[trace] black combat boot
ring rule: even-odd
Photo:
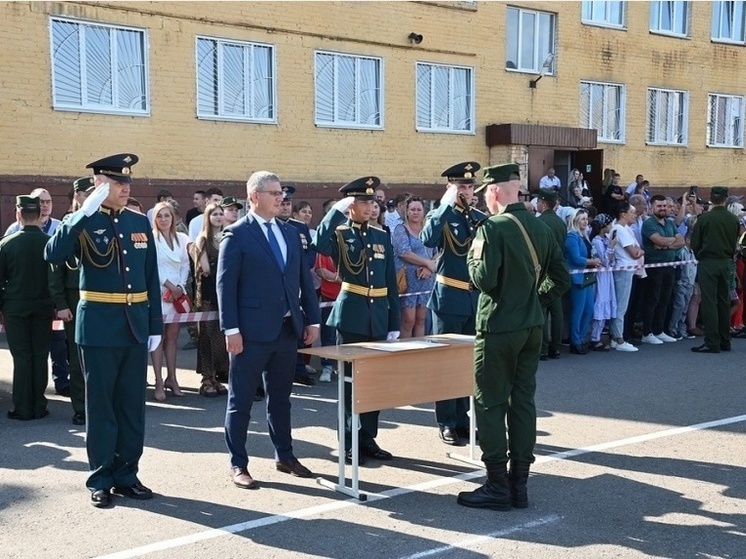
[[[508,478],[513,507],[518,508],[528,508],[527,485],[527,481],[529,474],[530,466],[530,462],[511,460]]]
[[[473,491],[459,493],[457,500],[458,504],[469,507],[476,508],[485,508],[502,511],[511,509],[511,495],[508,483],[506,464],[502,463],[500,464],[486,464],[487,472],[487,481],[484,485]]]

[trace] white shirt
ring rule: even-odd
[[[557,190],[561,187],[561,183],[560,179],[556,176],[550,178],[547,174],[540,179],[539,185],[540,189],[546,189]]]
[[[287,245],[283,234],[279,227],[275,218],[268,221],[272,224],[272,230],[280,248],[284,262],[287,263]],[[256,220],[268,242],[269,242],[268,229],[266,225],[267,221],[253,212],[254,211],[250,211],[252,218]]]
[[[612,228],[612,236],[616,231],[616,238],[617,242],[614,248],[614,252],[616,259],[616,265],[621,266],[632,266],[637,264],[636,260],[630,256],[625,247],[632,246],[640,246],[629,226],[625,226],[615,223]]]
[[[199,214],[192,219],[189,223],[188,229],[189,231],[189,237],[194,243],[201,232],[204,221],[204,214]]]

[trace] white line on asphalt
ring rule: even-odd
[[[448,552],[457,549],[470,549],[494,538],[502,538],[513,534],[517,532],[530,529],[556,521],[560,519],[560,515],[551,515],[527,523],[500,530],[487,534],[459,541],[452,544],[439,547],[403,557],[400,559],[420,559],[442,553]]]
[[[182,546],[227,535],[240,533],[262,527],[280,523],[288,520],[304,518],[361,504],[356,498],[337,501],[266,517],[217,529],[212,529],[181,537],[165,540],[99,557],[98,559],[127,559]],[[660,431],[557,453],[536,458],[537,464],[570,458],[599,451],[687,433],[746,421],[746,414],[728,418]],[[437,478],[418,484],[401,488],[396,488],[377,494],[368,494],[368,503],[400,496],[415,492],[422,492],[436,488],[484,476],[483,469],[446,478]],[[515,528],[525,529],[525,525]]]

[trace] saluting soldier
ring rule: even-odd
[[[425,246],[438,249],[440,255],[437,262],[436,283],[427,306],[433,311],[433,334],[453,333],[475,335],[475,318],[478,293],[470,283],[467,265],[467,254],[475,234],[477,224],[487,218],[485,214],[471,207],[476,174],[480,167],[478,162],[462,162],[447,169],[440,175],[447,178],[447,188],[437,209],[429,214],[420,236]],[[465,397],[435,402],[435,414],[441,440],[448,445],[460,445],[462,439],[469,438],[469,419],[467,413],[469,406],[469,398]]]
[[[61,265],[74,254],[80,259],[80,302],[77,309],[76,340],[80,348],[86,385],[87,452],[91,471],[87,481],[93,506],[106,507],[111,505],[111,492],[135,499],[151,499],[153,493],[138,480],[138,465],[143,449],[145,416],[145,401],[148,354],[160,344],[163,328],[157,260],[151,226],[145,216],[125,208],[130,194],[131,167],[139,161],[137,155],[125,153],[104,158],[86,166],[93,169],[95,187],[80,209],[63,222],[46,246],[46,260]]]
[[[316,248],[319,253],[333,257],[342,283],[340,293],[333,306],[327,324],[337,329],[339,344],[369,341],[395,340],[399,338],[400,314],[393,250],[388,234],[382,229],[368,224],[375,198],[375,190],[380,184],[378,177],[366,176],[346,184],[339,190],[345,197],[333,205],[320,224],[317,230]],[[393,455],[379,447],[376,441],[379,411],[360,414],[360,450],[358,461],[361,465],[366,457],[381,460],[391,460]],[[345,382],[345,461],[351,465],[353,459],[351,448],[352,440],[351,385]],[[351,376],[351,366],[345,364],[345,376]],[[343,215],[349,208],[349,220]]]
[[[730,323],[729,273],[739,234],[739,222],[737,217],[726,209],[725,204],[728,194],[728,187],[714,186],[710,191],[711,209],[697,218],[690,241],[691,247],[698,261],[697,270],[697,281],[701,289],[704,333],[704,344],[690,349],[697,353],[717,353],[731,350]]]
[[[63,321],[66,337],[70,370],[70,395],[73,412],[72,423],[79,426],[86,424],[85,407],[85,383],[81,367],[78,349],[75,339],[75,315],[80,298],[79,261],[75,256],[71,256],[61,265],[49,264],[49,290],[55,306],[57,319]],[[73,184],[73,205],[70,212],[78,210],[89,193],[94,187],[94,179],[91,175],[75,180]],[[69,212],[65,217],[73,214]]]
[[[47,266],[44,260],[44,248],[49,238],[40,228],[41,204],[39,197],[17,196],[16,201],[16,216],[21,229],[0,240],[0,308],[6,331],[8,344],[13,360],[13,382],[12,397],[14,409],[8,412],[8,418],[20,420],[38,419],[48,415],[47,400],[44,395],[48,380],[47,355],[49,347],[53,309],[47,281]]]
[[[569,274],[561,251],[549,228],[530,214],[519,198],[520,183],[517,164],[509,164],[485,168],[483,183],[486,187],[485,202],[492,215],[478,229],[468,256],[468,264],[471,280],[479,291],[474,358],[475,378],[475,408],[482,458],[487,470],[487,482],[475,491],[459,493],[457,503],[470,507],[503,510],[528,507],[526,486],[536,438],[535,377],[539,359],[544,319],[540,299],[550,299],[560,296],[570,285]],[[510,463],[509,477],[506,466],[509,459]]]

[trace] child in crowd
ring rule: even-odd
[[[668,335],[679,340],[683,338],[692,339],[696,336],[688,332],[687,323],[687,313],[694,289],[696,277],[697,267],[696,262],[690,262],[676,267],[677,278],[674,289],[672,311],[668,331]],[[677,261],[682,261],[695,260],[694,254],[690,247],[691,228],[685,238],[685,246],[680,249],[677,254]]]
[[[609,351],[610,346],[602,341],[601,337],[603,329],[606,325],[607,321],[616,317],[617,308],[613,275],[612,271],[601,271],[596,273],[595,295],[590,349],[596,351]],[[616,241],[610,241],[608,234],[612,226],[613,220],[612,216],[601,212],[591,221],[591,233],[590,237],[594,255],[600,259],[602,267],[610,267],[614,265],[614,249],[611,243]]]

